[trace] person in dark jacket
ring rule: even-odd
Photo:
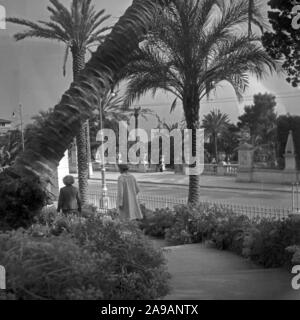
[[[64,176],[63,182],[65,185],[65,187],[61,188],[60,191],[58,203],[57,212],[61,211],[65,214],[72,214],[76,213],[81,212],[81,203],[78,189],[75,187],[73,185],[75,181],[73,176],[69,175],[65,177]]]

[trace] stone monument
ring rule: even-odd
[[[292,131],[289,131],[289,133],[284,155],[285,161],[285,170],[291,171],[289,170],[296,170],[296,160],[295,149],[294,144]]]
[[[239,146],[238,151],[238,155],[239,167],[237,179],[238,182],[252,182],[253,166],[254,153],[255,149],[252,144],[245,143],[243,143]]]
[[[289,133],[285,150],[284,159],[285,157],[285,166],[283,174],[283,182],[288,183],[293,183],[297,182],[297,173],[296,156],[292,130],[291,132],[290,130]]]

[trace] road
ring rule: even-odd
[[[273,191],[269,191],[249,190],[241,189],[231,190],[233,189],[209,188],[201,187],[201,201],[221,202],[235,204],[266,207],[281,208],[289,208],[292,206],[291,201],[291,194],[287,192]],[[162,185],[146,183],[140,183],[141,191],[142,195],[164,197],[178,199],[183,199],[187,197],[188,193],[188,186]],[[94,194],[101,191],[101,181],[90,181],[89,191]],[[117,188],[116,183],[108,182],[108,188],[110,192],[116,192]]]

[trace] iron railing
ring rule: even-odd
[[[238,172],[239,165],[237,164],[228,164],[224,165],[210,164],[205,164],[204,166],[204,170],[203,174],[206,175],[225,176],[237,176]]]
[[[201,205],[212,206],[216,206],[235,213],[239,215],[245,215],[252,219],[259,219],[263,218],[274,219],[283,219],[288,217],[292,212],[292,208],[278,208],[258,206],[254,206],[211,201],[201,201]],[[187,198],[180,198],[161,196],[143,194],[139,194],[138,199],[140,204],[145,206],[149,210],[155,211],[155,209],[169,208],[172,209],[176,206],[181,205],[185,205],[187,202]],[[97,193],[89,193],[89,203],[99,208],[101,194]],[[109,192],[109,200],[108,209],[115,209],[117,205],[117,192]],[[103,211],[104,207],[99,209]]]

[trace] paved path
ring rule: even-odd
[[[292,276],[288,270],[280,269],[263,269],[244,259],[232,253],[211,248],[202,244],[194,244],[185,246],[171,247],[167,247],[163,249],[168,262],[168,268],[172,277],[171,281],[172,291],[165,299],[184,300],[213,300],[217,299],[222,300],[300,300],[300,290],[296,291],[291,288],[291,282]],[[163,242],[154,240],[155,245],[159,247],[163,246]]]
[[[248,183],[236,182],[236,177],[220,176],[210,176],[202,175],[200,179],[200,186],[204,188],[212,188],[242,190],[276,191],[285,192],[291,192],[291,186],[289,185],[272,184],[258,183]],[[131,173],[136,177],[139,182],[164,185],[162,184],[170,185],[187,186],[189,182],[189,177],[185,175],[174,174],[173,172],[165,172],[163,173],[159,172],[157,173]],[[108,181],[116,181],[120,173],[114,172],[107,172],[106,177]],[[94,180],[101,180],[101,172],[95,171],[91,179]]]
[[[200,180],[201,190],[200,197],[201,201],[206,201],[226,203],[240,205],[281,208],[291,208],[291,186],[283,185],[260,184],[254,183],[236,183],[234,177],[201,176]],[[183,199],[187,197],[188,193],[188,177],[181,175],[176,175],[173,173],[166,172],[164,173],[133,173],[141,185],[141,191],[143,195],[156,196]],[[90,192],[97,193],[101,188],[100,172],[95,172],[92,180],[90,180]],[[116,192],[116,181],[119,175],[118,173],[107,172],[108,190]]]

